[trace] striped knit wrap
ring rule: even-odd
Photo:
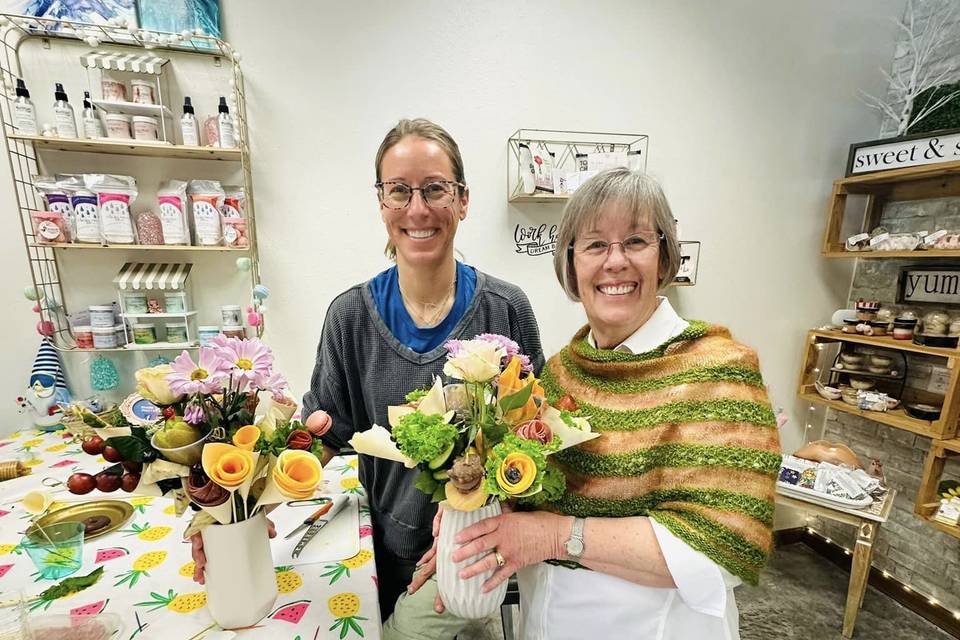
[[[610,517],[648,515],[692,547],[749,584],[756,584],[772,546],[775,481],[781,458],[775,418],[763,384],[755,351],[732,340],[728,329],[693,320],[682,333],[649,352],[634,354],[593,348],[586,339],[589,327],[582,328],[569,344],[547,362],[541,379],[549,401],[554,402],[568,394],[578,403],[577,415],[589,417],[594,430],[603,436],[550,456],[567,477],[567,491],[562,499],[546,508],[568,515]]]

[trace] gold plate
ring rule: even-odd
[[[38,527],[43,527],[60,523],[73,522],[84,524],[88,529],[93,524],[95,528],[89,533],[85,533],[84,539],[88,540],[104,535],[121,527],[132,516],[134,509],[132,505],[126,502],[117,500],[100,500],[90,502],[74,504],[49,513],[39,519],[27,530],[28,535]]]

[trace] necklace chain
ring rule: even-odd
[[[448,288],[443,298],[438,302],[426,302],[415,300],[400,288],[401,295],[407,309],[410,313],[418,327],[425,328],[430,328],[435,326],[439,323],[441,316],[446,310],[456,287],[456,277]],[[420,309],[415,308],[415,305],[419,305]]]

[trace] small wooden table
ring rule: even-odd
[[[778,492],[776,496],[776,503],[796,508],[832,520],[852,525],[857,528],[857,540],[855,545],[843,621],[842,637],[851,638],[859,611],[862,606],[870,570],[874,543],[878,535],[881,524],[887,521],[897,492],[891,488],[880,500],[876,500],[870,507],[863,509],[855,509],[838,506],[826,506],[798,498],[786,496]]]

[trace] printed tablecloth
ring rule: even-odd
[[[211,640],[268,638],[272,640],[313,640],[321,638],[380,638],[380,628],[371,522],[366,497],[358,479],[356,456],[334,458],[324,469],[323,494],[350,493],[360,496],[360,553],[343,561],[275,568],[279,593],[273,612],[252,628],[229,632],[221,631],[208,615],[204,588],[194,582],[190,545],[181,539],[192,511],[177,519],[171,499],[129,496],[122,492],[77,496],[64,492],[62,485],[51,490],[60,503],[102,499],[121,499],[132,503],[135,513],[121,529],[84,543],[83,566],[74,576],[82,576],[102,565],[105,573],[96,585],[60,600],[32,602],[30,615],[108,612],[121,617],[125,627],[119,639]],[[18,502],[26,492],[65,479],[75,471],[96,472],[107,464],[86,454],[67,436],[26,430],[0,439],[0,461],[19,459],[32,468],[32,475],[0,483],[0,591],[22,589],[26,597],[38,594],[55,582],[39,579],[34,565],[19,545],[29,517]]]

